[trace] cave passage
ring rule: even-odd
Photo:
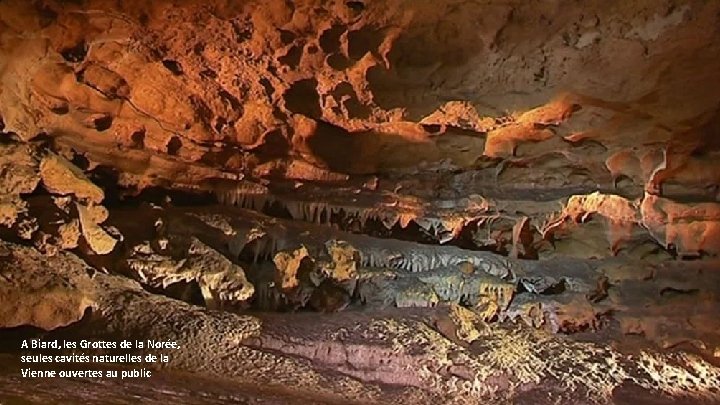
[[[720,403],[720,60],[719,1],[604,0],[535,2],[428,0],[109,1],[0,0],[0,403],[152,403],[215,404],[256,401],[267,403],[534,403]],[[74,369],[108,367],[110,378],[27,378],[40,367],[21,360],[45,355],[20,345],[32,339],[167,342],[177,346],[161,365],[78,365]],[[114,370],[129,378],[112,379]]]

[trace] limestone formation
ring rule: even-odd
[[[97,204],[101,203],[104,198],[104,192],[98,186],[94,184],[85,176],[81,170],[65,159],[61,156],[51,153],[44,158],[40,164],[40,177],[45,188],[51,193],[61,195],[74,195],[77,199]]]
[[[104,221],[101,213],[99,219],[96,207],[87,207],[81,204],[76,205],[83,236],[93,252],[103,255],[111,252],[114,248],[117,242],[110,234],[101,227],[98,223]]]
[[[270,403],[627,403],[659,398],[669,403],[718,403],[720,217],[720,2],[699,0],[564,0],[537,2],[486,0],[250,0],[244,1],[0,0],[0,342],[34,334],[176,340],[182,345],[162,380],[131,383],[152,404],[158,388],[207,379],[223,399],[268,398]],[[45,402],[96,403],[98,398],[69,380],[51,382],[32,397]],[[26,397],[29,386],[2,371],[18,367],[0,354],[0,404]],[[191,397],[161,391],[178,403]],[[194,373],[175,380],[174,369]]]
[[[21,326],[32,326],[48,330],[68,325],[80,320],[84,315],[86,310],[95,306],[96,287],[87,273],[89,267],[75,255],[64,253],[47,257],[33,249],[0,241],[0,278],[4,281],[0,285],[0,328],[11,328]]]
[[[187,240],[173,236],[170,240],[166,239],[161,239],[152,243],[148,242],[135,246],[131,255],[127,260],[128,265],[142,283],[151,287],[165,289],[179,282],[195,282],[199,287],[204,303],[208,308],[217,309],[235,306],[241,307],[254,294],[254,286],[248,282],[242,269],[211,248],[195,238]]]

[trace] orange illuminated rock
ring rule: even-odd
[[[7,34],[0,45],[1,72],[0,114],[7,129],[24,141],[46,134],[57,148],[71,149],[88,160],[89,166],[117,169],[121,184],[137,191],[151,186],[189,188],[218,172],[319,181],[341,181],[344,174],[377,174],[445,164],[465,168],[513,157],[519,147],[531,171],[544,153],[555,152],[558,158],[541,164],[539,171],[550,172],[560,165],[569,185],[606,184],[599,167],[615,178],[629,176],[636,187],[652,177],[648,190],[658,190],[666,182],[712,188],[718,181],[715,170],[702,170],[713,162],[714,112],[719,101],[720,62],[702,57],[717,43],[713,29],[716,4],[697,4],[672,14],[699,18],[672,17],[666,24],[646,26],[667,12],[654,4],[638,3],[621,10],[596,4],[585,7],[566,6],[553,10],[546,23],[535,18],[542,10],[536,5],[493,4],[483,8],[442,1],[433,5],[405,0],[393,3],[351,2],[291,5],[282,1],[251,1],[246,8],[211,0],[208,7],[192,1],[171,7],[164,1],[152,7],[128,1],[96,1],[91,10],[77,3],[47,2],[42,10],[31,3],[13,0],[1,4],[0,23]],[[597,22],[624,18],[634,29],[627,32],[612,24],[588,23],[587,14]],[[667,147],[672,161],[663,169],[657,153]],[[696,191],[673,190],[673,194],[710,195]],[[646,49],[646,38],[652,38],[653,50]],[[708,156],[687,159],[700,151]]]
[[[526,142],[539,142],[547,140],[553,137],[552,131],[544,128],[537,128],[534,123],[517,123],[491,131],[488,136],[484,154],[490,157],[505,157],[514,156],[516,147],[521,143]]]
[[[452,126],[472,130],[480,133],[485,132],[495,127],[497,124],[495,119],[491,117],[481,117],[472,105],[466,102],[456,101],[452,101],[443,105],[420,121],[424,125]]]
[[[599,214],[615,222],[636,222],[637,219],[636,210],[633,206],[633,203],[625,198],[616,195],[608,194],[602,194],[597,192],[587,195],[577,196],[573,196],[569,199],[564,212],[571,217],[581,221],[587,216],[593,214]]]
[[[615,182],[622,176],[626,176],[632,179],[641,179],[642,174],[640,166],[640,162],[635,154],[632,150],[620,150],[609,157],[605,160],[605,164]]]
[[[674,202],[668,199],[647,194],[640,205],[640,210],[642,217],[642,224],[648,229],[658,242],[667,248],[675,250],[678,254],[694,256],[704,252],[715,255],[720,254],[720,204],[714,203],[691,203],[685,204]]]
[[[616,195],[602,194],[597,192],[587,195],[576,195],[571,197],[561,212],[541,227],[541,235],[549,235],[557,232],[568,226],[566,221],[570,221],[571,226],[587,221],[591,217],[597,215],[605,220],[606,228],[606,237],[611,251],[616,252],[622,243],[631,239],[635,227],[639,220],[638,214],[633,202]]]
[[[85,200],[95,203],[101,203],[104,198],[104,191],[90,181],[81,170],[61,156],[51,153],[44,158],[40,165],[40,176],[46,189],[52,193],[63,195],[75,195],[78,199]]]
[[[555,100],[546,104],[523,113],[518,116],[516,120],[521,123],[530,123],[540,125],[559,125],[566,120],[576,111],[581,107],[581,106],[572,100],[573,96],[569,94],[560,96]]]

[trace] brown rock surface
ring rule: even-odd
[[[40,165],[40,176],[44,186],[50,193],[61,195],[73,195],[78,199],[98,204],[104,199],[104,194],[103,190],[91,182],[80,169],[75,166],[62,157],[51,153],[43,159]]]
[[[666,142],[670,166],[653,176],[653,183],[690,181],[700,188],[718,180],[712,176],[692,177],[689,173],[715,153],[716,145],[706,133],[716,131],[717,61],[709,57],[716,46],[712,3],[690,1],[681,6],[664,8],[648,1],[607,8],[604,2],[591,2],[581,8],[559,2],[553,7],[412,2],[368,3],[357,9],[338,2],[323,4],[307,0],[292,8],[278,0],[259,6],[235,7],[217,3],[211,11],[189,1],[166,13],[167,3],[148,8],[132,2],[94,4],[91,13],[74,4],[47,2],[42,19],[28,2],[3,2],[5,70],[2,114],[7,128],[27,140],[43,131],[95,162],[117,167],[127,175],[140,176],[127,182],[144,187],[151,172],[172,182],[174,159],[198,167],[195,177],[219,175],[202,167],[238,172],[268,160],[289,160],[295,151],[314,164],[346,172],[378,171],[447,159],[465,168],[479,156],[504,157],[536,155],[551,145],[561,145],[587,165],[608,163],[613,176],[626,176],[639,185],[650,179],[637,163],[646,152]],[[603,153],[590,156],[574,145],[582,140],[602,143]],[[169,159],[169,163],[148,165],[148,160]],[[471,131],[466,135],[457,134],[456,128]],[[477,138],[477,151],[469,145]],[[702,156],[689,156],[702,149]]]
[[[44,257],[33,249],[0,241],[0,297],[0,328],[8,328],[27,325],[49,330],[68,325],[80,320],[87,309],[94,305],[96,293],[95,288],[87,272],[92,270],[76,256],[64,253],[53,257]]]
[[[0,328],[28,325],[51,329],[74,323],[92,306],[91,324],[102,330],[163,338],[165,334],[202,348],[185,352],[172,367],[257,384],[279,382],[307,391],[322,388],[323,399],[429,403],[518,402],[609,402],[622,390],[659,393],[677,399],[716,401],[719,347],[717,257],[720,253],[720,2],[699,0],[613,0],[513,2],[495,0],[289,1],[0,0]],[[242,315],[247,309],[283,314]],[[629,354],[617,352],[614,344],[631,346]]]
[[[33,192],[39,183],[37,150],[32,145],[0,144],[0,225],[9,228],[13,226],[20,215],[27,210],[27,204],[21,199],[21,195]]]
[[[117,242],[108,232],[101,227],[98,223],[103,221],[106,214],[101,213],[98,219],[98,211],[80,204],[75,204],[78,212],[79,221],[83,236],[93,252],[102,255],[109,253],[113,250]]]

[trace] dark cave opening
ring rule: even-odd
[[[199,285],[197,281],[179,281],[164,287],[155,287],[144,285],[144,289],[149,292],[154,294],[158,294],[194,305],[198,306],[205,307],[206,303]]]
[[[72,63],[77,63],[82,62],[85,58],[89,49],[87,45],[83,40],[75,45],[61,50],[60,53],[65,60]]]
[[[175,61],[176,60],[164,59],[166,60],[162,60],[162,63],[165,68],[170,71],[173,75],[178,76],[185,74],[179,62]]]
[[[316,79],[304,79],[294,83],[285,93],[283,97],[287,109],[294,113],[305,115],[312,118],[319,119],[323,116],[320,104],[320,97],[317,91],[318,83]]]

